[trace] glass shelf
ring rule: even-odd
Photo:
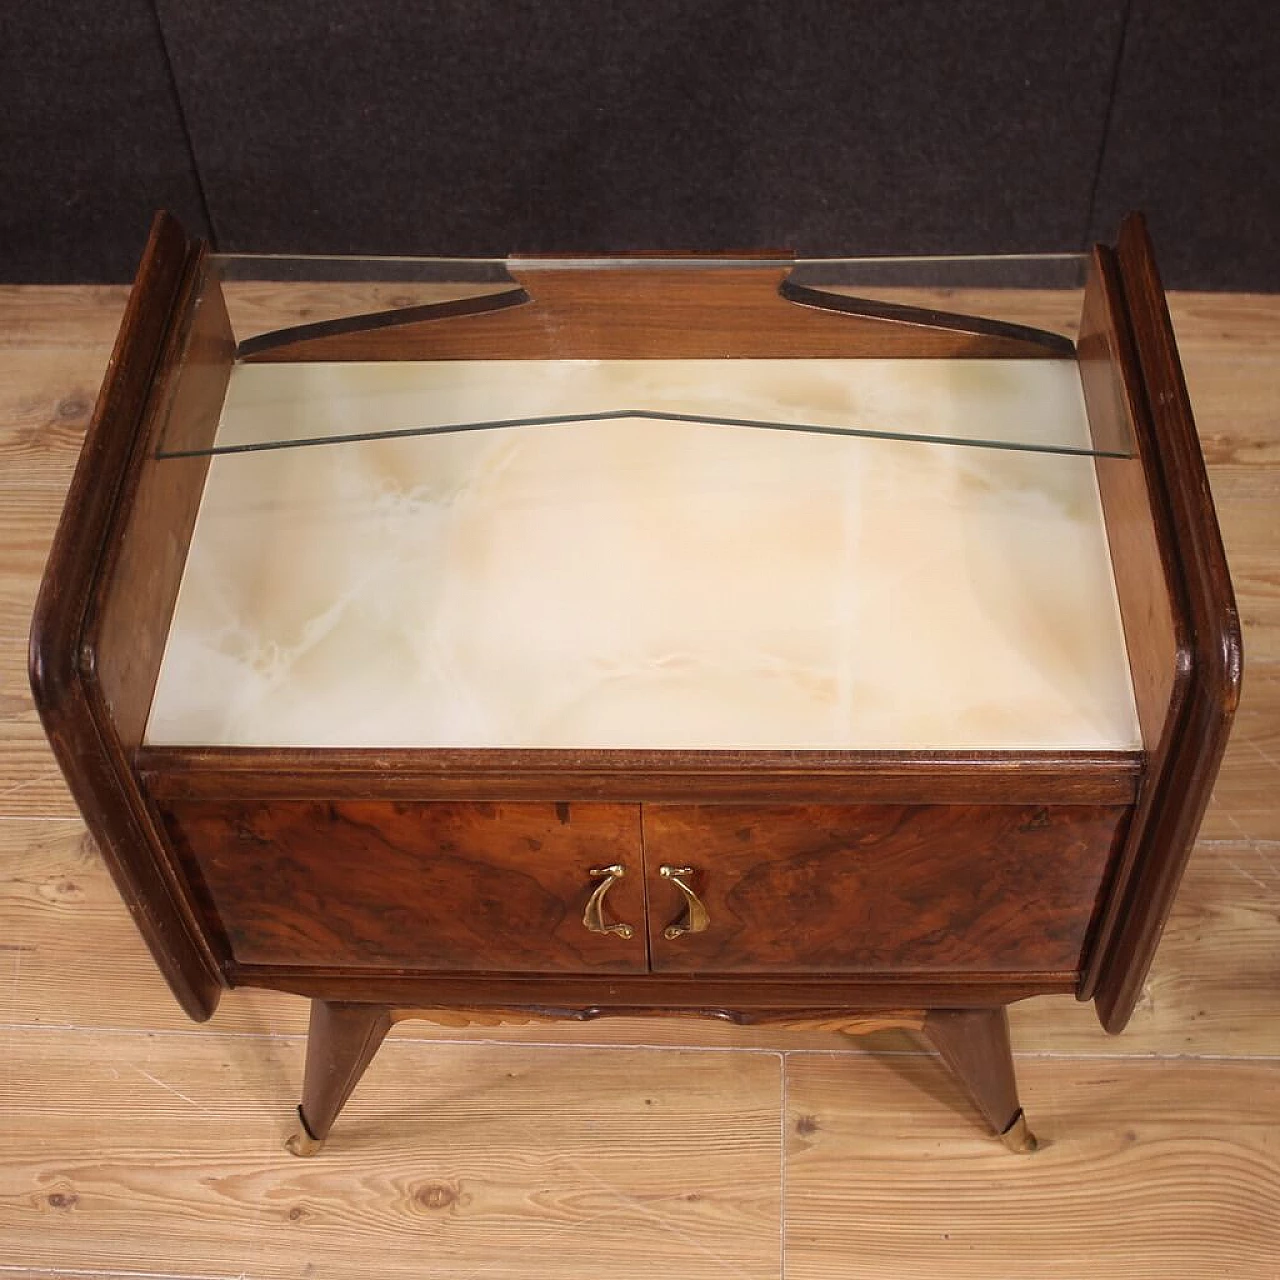
[[[1087,259],[1080,255],[842,259],[659,257],[531,259],[356,258],[222,255],[211,259],[211,275],[227,305],[237,353],[218,430],[211,444],[190,448],[184,423],[173,423],[161,437],[157,458],[242,454],[390,439],[540,431],[590,431],[620,420],[645,421],[656,434],[678,426],[723,434],[768,431],[930,442],[1073,455],[1127,456],[1132,448],[1127,438],[1095,438],[1087,415],[1072,340],[1079,317]],[[544,300],[585,277],[593,279],[598,296],[627,298],[645,288],[648,307],[661,309],[665,291],[684,297],[704,286],[757,306],[762,296],[786,320],[793,310],[849,311],[849,350],[858,351],[856,325],[871,320],[925,335],[961,329],[977,353],[1021,344],[1019,358],[979,354],[956,357],[859,355],[809,357],[791,340],[771,356],[767,326],[746,357],[579,358],[571,325],[556,329],[536,359],[326,358],[343,335],[383,335],[383,351],[394,351],[394,335],[423,328],[456,324],[463,333],[484,317],[450,318],[477,309],[533,315]]]

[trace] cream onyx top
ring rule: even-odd
[[[213,458],[147,727],[151,745],[914,750],[1131,750],[1140,740],[1092,458],[959,445],[627,418],[288,448]],[[234,369],[219,430],[218,444],[401,430],[428,425],[634,409],[834,425],[957,438],[1088,440],[1076,366],[1063,360],[696,360],[247,364]]]

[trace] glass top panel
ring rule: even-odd
[[[161,458],[341,445],[355,441],[482,432],[588,431],[610,421],[639,419],[659,433],[665,424],[695,424],[713,432],[779,431],[926,441],[1065,454],[1128,455],[1128,438],[1095,438],[1090,428],[1072,343],[1079,322],[1087,258],[1073,255],[868,258],[671,257],[490,259],[214,256],[202,307],[222,294],[238,351],[217,433],[193,448],[188,424],[172,421],[156,453]],[[815,312],[828,327],[847,324],[851,353],[864,349],[854,335],[859,324],[923,335],[906,358],[897,354],[833,355],[830,337],[809,357],[803,337],[771,346],[768,322],[758,326],[747,355],[581,357],[572,331],[578,311],[561,302],[584,279],[606,301],[615,280],[621,297],[648,289],[646,305],[660,313],[665,299],[741,285],[743,299],[773,307],[785,330],[794,310]],[[567,307],[542,326],[537,357],[493,357],[491,347],[431,358],[436,334],[490,332],[509,322],[537,325],[538,307]],[[930,355],[936,333],[963,355]],[[406,359],[399,334],[422,334]],[[613,328],[626,335],[625,316]]]

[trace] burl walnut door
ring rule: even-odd
[[[525,804],[183,800],[164,807],[166,826],[200,882],[239,964],[299,966],[398,967],[435,971],[644,973],[647,964],[638,806],[598,804]]]
[[[995,805],[723,806],[646,806],[643,817],[652,971],[674,973],[907,973],[1074,972],[1126,809],[1120,807]]]

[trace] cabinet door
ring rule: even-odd
[[[238,963],[259,965],[408,968],[439,971],[636,973],[646,971],[644,897],[638,807],[626,805],[253,801],[173,801],[163,813],[170,835],[199,878]],[[591,932],[583,915],[597,889],[598,922],[612,931]],[[622,876],[591,875],[612,867],[623,867]]]
[[[651,960],[654,972],[749,973],[1062,973],[1076,970],[1103,878],[1128,810],[1123,807],[896,805],[752,807],[731,806],[645,806],[643,824],[649,900]]]

